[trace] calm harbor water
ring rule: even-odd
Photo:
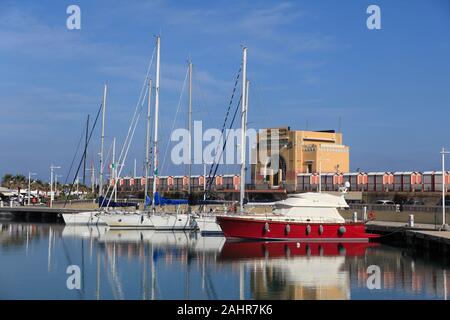
[[[0,299],[446,299],[450,286],[450,267],[441,261],[412,255],[404,249],[378,244],[340,244],[334,243],[228,242],[222,237],[202,237],[198,234],[131,230],[127,231],[108,230],[102,227],[67,227],[61,225],[0,222]],[[372,265],[379,266],[381,289],[370,290],[367,286],[367,268]],[[69,276],[67,268],[76,264],[80,269],[80,290],[69,290],[66,283]]]

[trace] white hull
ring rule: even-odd
[[[197,224],[200,232],[202,233],[200,234],[223,234],[222,230],[216,221],[216,216],[200,216],[202,217],[195,218]]]
[[[65,226],[62,232],[62,236],[64,237],[87,238],[99,238],[105,234],[108,230],[109,229],[107,225],[106,224],[101,226],[79,225],[73,225]]]
[[[106,223],[101,219],[99,214],[96,212],[82,212],[78,213],[68,213],[62,214],[62,216],[66,225],[105,225]]]
[[[153,223],[150,219],[148,215],[144,213],[140,214],[141,213],[113,213],[109,214],[103,214],[102,219],[110,228],[119,229],[154,229]]]
[[[196,230],[197,226],[194,219],[190,215],[184,214],[165,214],[131,213],[127,214],[121,213],[105,214],[101,216],[103,221],[111,228],[116,229],[144,229],[167,230],[179,230],[183,231]]]
[[[191,215],[187,214],[154,214],[150,216],[150,218],[154,225],[154,229],[159,230],[182,230],[186,231],[191,230],[197,230],[197,225],[195,219],[193,219]]]

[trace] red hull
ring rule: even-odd
[[[366,253],[366,249],[373,247],[377,247],[379,243],[359,242],[320,242],[316,241],[312,242],[302,242],[301,244],[297,242],[273,241],[266,242],[262,241],[252,242],[248,241],[240,242],[229,242],[227,241],[221,251],[220,258],[224,260],[237,260],[277,258],[300,256],[343,256],[362,256]]]
[[[250,239],[271,240],[282,240],[286,241],[290,240],[313,241],[366,241],[372,238],[378,238],[379,235],[367,233],[365,229],[364,223],[325,223],[321,224],[317,223],[302,223],[279,221],[272,221],[264,219],[251,219],[243,217],[237,217],[219,216],[216,221],[220,226],[226,238]]]

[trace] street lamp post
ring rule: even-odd
[[[445,156],[446,154],[450,154],[450,151],[446,151],[443,147],[441,151],[442,159],[442,229],[445,230],[448,228],[446,224],[446,201],[445,196],[446,192],[445,169]]]
[[[55,195],[56,197],[58,191],[58,187],[57,183],[58,183],[57,181],[59,176],[61,179],[62,175],[55,174]]]
[[[33,173],[29,172],[28,179],[28,207],[31,203],[31,177],[32,175],[36,175],[36,173]]]
[[[79,197],[79,176],[77,176],[76,183],[76,189],[77,197]]]
[[[54,198],[53,189],[53,179],[54,171],[55,169],[59,169],[62,167],[58,166],[55,166],[51,165],[50,168],[51,173],[50,182],[50,207],[52,207]]]

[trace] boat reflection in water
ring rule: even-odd
[[[365,256],[367,248],[379,246],[379,244],[365,242],[361,243],[349,242],[340,243],[328,242],[323,243],[317,242],[308,243],[302,242],[226,242],[220,256],[221,261],[233,263],[250,270],[250,287],[253,299],[350,299],[350,273],[345,268],[346,257]]]
[[[65,226],[59,224],[7,223],[0,224],[0,299],[225,299],[441,299],[447,299],[450,288],[450,271],[448,258],[434,256],[425,251],[414,251],[378,243],[332,242],[227,242],[224,237],[204,237],[194,232],[164,232],[152,230],[111,230],[98,226]],[[66,286],[68,266],[79,265],[81,273],[81,290],[68,290]],[[371,290],[367,287],[368,269],[372,264],[380,267],[381,290]]]

